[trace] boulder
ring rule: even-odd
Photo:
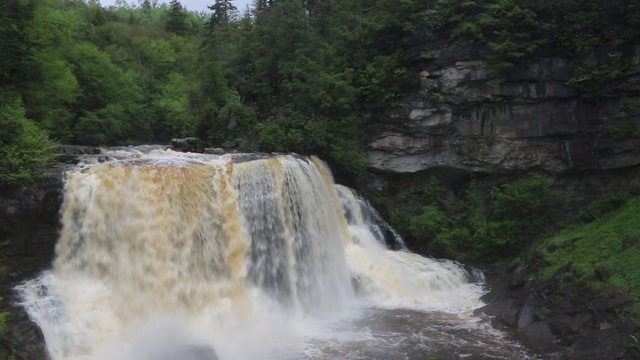
[[[172,139],[172,149],[176,151],[187,152],[202,152],[202,145],[199,139],[192,137],[186,138],[176,138]]]
[[[225,150],[221,148],[205,148],[204,151],[205,154],[221,155],[225,154]]]
[[[551,343],[554,341],[554,337],[547,323],[545,322],[534,322],[528,326],[524,332],[524,335],[529,339],[535,341],[546,343]]]
[[[640,330],[633,320],[620,316],[631,299],[621,294],[586,292],[570,280],[572,272],[570,264],[564,266],[551,278],[541,283],[536,283],[525,279],[539,270],[540,263],[535,261],[535,252],[530,259],[522,259],[526,266],[513,263],[508,265],[512,275],[501,277],[502,284],[492,284],[492,289],[489,294],[483,297],[488,304],[473,313],[477,315],[483,314],[494,318],[493,323],[502,328],[511,329],[526,346],[544,357],[568,359],[640,359]],[[517,288],[509,286],[514,281],[522,281],[524,285]]]

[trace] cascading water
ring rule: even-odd
[[[52,270],[18,287],[25,308],[42,329],[52,360],[91,359],[201,359],[254,359],[420,359],[443,351],[464,357],[470,345],[463,335],[452,349],[441,343],[463,328],[470,335],[483,327],[481,340],[489,344],[480,353],[511,354],[522,352],[471,316],[471,310],[480,305],[481,286],[467,281],[469,275],[454,262],[430,260],[407,251],[389,251],[387,244],[403,249],[402,240],[363,199],[347,188],[334,184],[328,169],[319,159],[294,156],[257,156],[249,161],[242,155],[211,156],[156,150],[147,153],[120,151],[104,162],[84,163],[67,173],[60,237]],[[439,324],[439,330],[428,331],[433,324]],[[491,342],[501,342],[499,351]]]

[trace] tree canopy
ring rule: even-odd
[[[640,5],[630,0],[546,1],[504,0],[255,0],[252,9],[240,14],[230,0],[210,0],[209,12],[188,12],[178,0],[165,4],[150,0],[105,7],[88,0],[3,0],[0,4],[0,90],[3,95],[0,117],[12,125],[2,129],[8,137],[33,136],[42,141],[41,148],[51,148],[49,140],[79,144],[110,145],[168,141],[173,137],[198,136],[211,146],[239,145],[245,150],[286,151],[318,154],[339,169],[357,173],[364,171],[364,140],[369,124],[382,112],[402,106],[405,96],[420,85],[408,54],[423,42],[472,43],[487,47],[490,70],[498,76],[520,63],[550,55],[570,57],[579,65],[571,84],[579,88],[592,88],[625,72],[640,35]],[[0,146],[6,152],[12,149],[6,140]]]

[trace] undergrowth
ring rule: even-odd
[[[468,187],[456,193],[447,190],[437,181],[430,182],[418,193],[403,192],[376,204],[385,210],[391,222],[406,238],[414,250],[431,255],[465,261],[491,263],[507,261],[527,246],[531,240],[547,229],[559,207],[550,189],[550,182],[541,176],[522,179],[486,190],[479,189],[475,181],[471,181]]]
[[[611,211],[589,223],[570,227],[542,241],[538,246],[545,254],[545,261],[549,264],[539,273],[539,280],[543,281],[549,279],[562,267],[570,263],[574,274],[581,284],[590,289],[600,291],[622,290],[632,298],[635,310],[634,318],[640,320],[640,248],[640,196],[630,198],[620,209]]]
[[[622,294],[629,299],[632,318],[640,321],[640,181],[634,180],[621,191],[589,200],[563,197],[562,193],[552,191],[550,181],[540,177],[529,177],[488,189],[480,189],[473,180],[465,187],[454,192],[433,180],[419,191],[399,193],[387,199],[376,199],[378,207],[383,209],[393,226],[402,233],[413,250],[435,256],[487,264],[504,264],[519,256],[541,251],[543,260],[530,280],[547,281],[569,263],[571,271],[564,274],[567,280],[590,293],[599,293],[605,296],[616,296]]]
[[[0,337],[2,337],[5,333],[7,331],[6,316],[10,313],[6,312],[2,312],[1,314],[0,312]],[[1,297],[0,299],[1,301]]]

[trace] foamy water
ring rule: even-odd
[[[52,270],[18,287],[28,313],[41,328],[52,360],[101,359],[210,359],[215,351],[220,359],[421,359],[440,351],[463,358],[476,345],[475,356],[513,354],[524,357],[524,352],[470,313],[481,304],[482,285],[470,281],[469,273],[454,262],[425,258],[406,251],[390,251],[387,243],[403,249],[402,240],[384,223],[369,204],[349,189],[335,184],[328,169],[319,159],[294,156],[266,156],[250,161],[238,161],[243,155],[216,156],[157,150],[146,153],[123,150],[109,154],[111,159],[103,163],[88,161],[67,174],[62,217],[62,229]],[[464,334],[453,342],[452,334]]]

